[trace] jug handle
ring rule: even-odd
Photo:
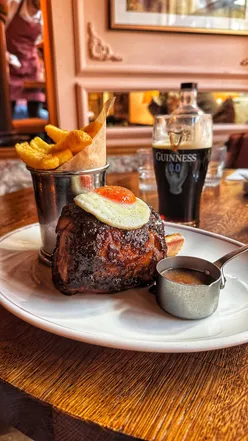
[[[214,266],[215,265],[220,269],[221,273],[221,287],[219,288],[223,289],[225,285],[226,280],[223,271],[223,266],[228,262],[240,254],[248,250],[248,245],[246,245],[241,247],[236,250],[230,252],[214,262]]]

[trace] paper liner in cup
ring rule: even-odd
[[[110,109],[114,105],[115,97],[106,101],[101,112],[95,121],[96,121],[102,124],[101,128],[96,134],[93,139],[92,144],[89,145],[82,150],[69,161],[65,163],[60,167],[55,170],[58,171],[75,171],[86,170],[94,168],[103,167],[106,163],[106,118]]]

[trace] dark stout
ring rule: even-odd
[[[199,148],[179,150],[175,152],[166,148],[161,148],[153,144],[154,166],[157,183],[159,200],[159,213],[164,216],[167,221],[182,222],[197,226],[199,217],[200,198],[207,170],[211,152],[211,148]]]

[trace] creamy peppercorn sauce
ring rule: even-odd
[[[181,268],[169,268],[161,273],[163,277],[164,277],[169,280],[177,283],[189,285],[209,285],[214,282],[215,279],[210,275],[207,275],[203,272],[196,270]]]

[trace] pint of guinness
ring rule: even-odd
[[[157,182],[159,202],[159,212],[168,221],[177,222],[189,225],[198,226],[199,222],[200,199],[211,153],[212,139],[212,120],[211,115],[183,115],[161,116],[157,117],[155,122],[153,136],[153,149],[155,173]]]

